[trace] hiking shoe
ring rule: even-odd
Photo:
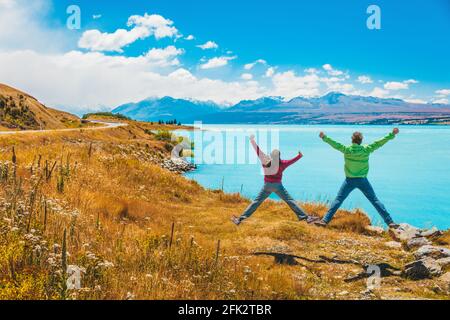
[[[317,220],[311,223],[313,224],[313,225],[321,227],[326,227],[327,225],[327,223],[325,221],[321,220]]]
[[[395,223],[391,223],[388,225],[389,229],[396,229],[400,227],[400,225]]]
[[[239,226],[241,222],[240,218],[237,217],[233,215],[231,218],[231,220],[234,224],[238,226],[238,224]]]
[[[321,219],[319,218],[321,217],[313,216],[309,216],[307,217],[306,218],[306,222],[309,224],[311,224]],[[305,220],[304,218],[303,220]]]

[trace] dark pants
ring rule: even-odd
[[[387,211],[385,207],[380,201],[377,197],[370,183],[367,178],[346,178],[346,179],[340,189],[337,196],[323,220],[324,222],[329,223],[332,219],[334,215],[344,201],[354,189],[359,189],[366,197],[376,209],[383,219],[386,224],[390,225],[393,221],[390,215]]]
[[[258,195],[253,202],[252,202],[241,216],[240,219],[241,221],[250,217],[263,202],[267,198],[273,193],[277,194],[282,200],[286,202],[289,206],[295,213],[300,220],[308,218],[307,216],[301,208],[297,205],[295,201],[290,195],[281,183],[265,183],[262,189]]]

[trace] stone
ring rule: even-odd
[[[415,280],[419,280],[432,278],[441,274],[442,270],[438,263],[434,259],[428,258],[425,258],[412,262],[406,265],[403,272],[403,276],[410,279]]]
[[[389,229],[389,232],[394,239],[398,241],[405,241],[405,242],[409,240],[419,236],[421,231],[417,228],[405,223],[401,223],[398,228],[394,229],[393,228]]]
[[[442,232],[435,227],[432,228],[428,230],[422,230],[420,233],[420,234],[422,237],[431,238],[437,237],[443,234]]]
[[[383,235],[385,231],[383,228],[375,226],[367,225],[369,226],[365,226],[365,228],[364,228],[367,234],[372,235]]]
[[[435,261],[441,266],[442,269],[447,269],[445,268],[450,267],[450,257],[445,257],[447,258],[442,258]]]
[[[441,276],[438,280],[442,287],[443,286],[446,290],[448,292],[450,292],[450,272],[447,272]]]
[[[414,254],[417,259],[421,259],[425,257],[430,257],[436,259],[438,259],[450,257],[450,249],[449,249],[442,247],[438,247],[430,245],[426,245],[421,247],[414,253]]]
[[[388,241],[390,242],[386,242],[383,244],[387,247],[395,249],[400,249],[402,248],[402,244],[400,242],[394,241]]]
[[[424,237],[419,237],[417,238],[413,238],[409,240],[406,242],[406,246],[409,250],[427,245],[431,245],[432,243],[431,241]]]

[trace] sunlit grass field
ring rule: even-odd
[[[443,292],[435,289],[435,280],[411,281],[396,277],[383,279],[382,287],[366,295],[366,279],[348,283],[343,280],[363,271],[357,264],[320,263],[299,259],[297,265],[276,264],[271,256],[253,254],[257,252],[291,253],[315,261],[321,256],[371,263],[385,262],[400,267],[411,260],[411,253],[386,247],[384,243],[391,240],[386,236],[366,236],[364,227],[371,223],[363,212],[339,211],[330,229],[320,229],[298,221],[286,205],[268,200],[253,217],[238,227],[230,222],[230,215],[241,213],[250,202],[237,194],[226,194],[219,190],[206,190],[195,182],[161,168],[157,162],[169,156],[167,142],[156,139],[148,130],[173,128],[129,121],[129,126],[105,130],[44,133],[0,137],[0,299],[307,299],[414,298],[449,298]],[[66,271],[70,266],[81,270],[81,287],[76,289],[67,288],[67,281],[70,276]],[[328,208],[322,203],[302,203],[308,213],[322,216]],[[448,235],[440,240],[442,244],[448,244]]]

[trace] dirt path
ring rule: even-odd
[[[115,128],[124,126],[128,126],[128,124],[126,123],[107,122],[96,120],[92,120],[88,121],[91,123],[102,124],[103,126],[96,127],[76,128],[61,129],[43,130],[34,130],[12,131],[0,131],[0,135],[9,135],[22,134],[35,133],[56,132],[66,132],[84,130],[101,130]]]

